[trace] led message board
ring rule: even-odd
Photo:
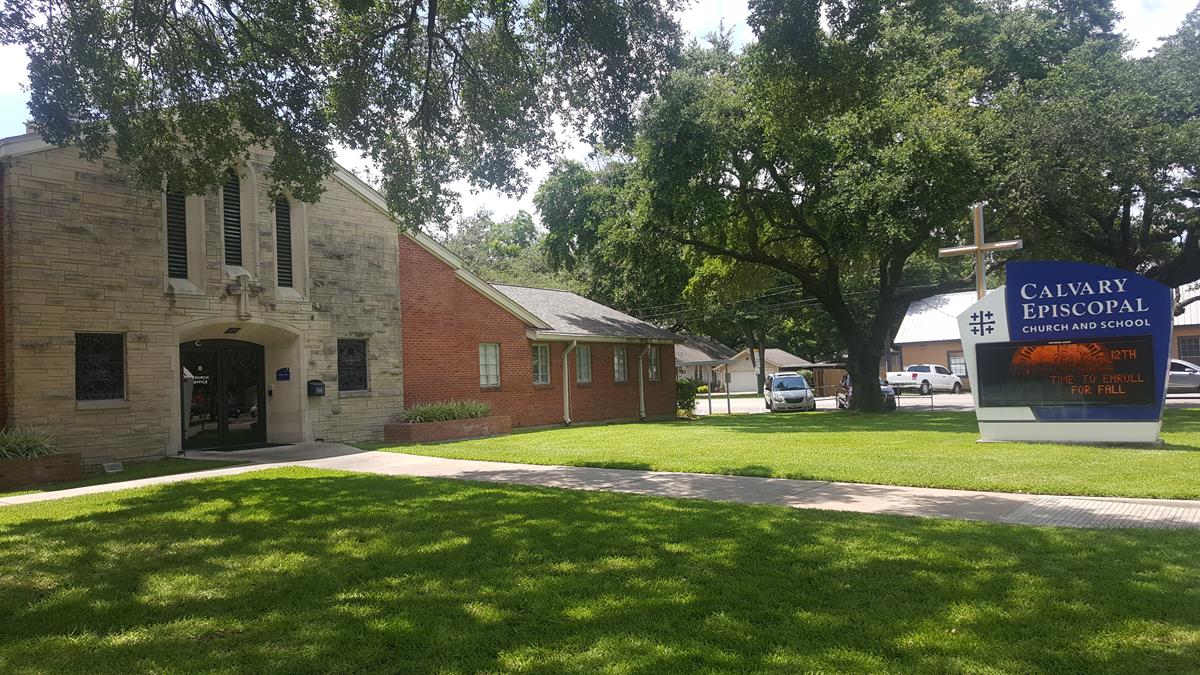
[[[1029,262],[1007,264],[1007,284],[986,296],[958,317],[982,440],[1026,440],[1136,443],[1157,441],[1164,401],[1172,320],[1170,291],[1167,287],[1130,272],[1081,263]]]
[[[1032,405],[1042,406],[1152,405],[1156,403],[1153,378],[1146,373],[1153,373],[1153,343],[1149,335],[1130,338],[1104,338],[1091,341],[1054,341],[990,343],[976,345],[980,407],[997,407]]]

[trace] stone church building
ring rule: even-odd
[[[658,372],[672,373],[675,336],[594,302],[585,309],[598,315],[578,329],[557,326],[468,271],[453,267],[453,257],[429,237],[401,235],[381,196],[340,166],[328,180],[318,204],[270,198],[262,177],[270,157],[260,155],[227,172],[223,186],[206,195],[152,193],[132,187],[114,166],[83,161],[73,149],[48,146],[33,134],[0,140],[0,424],[50,428],[64,450],[82,451],[88,463],[158,457],[193,448],[234,448],[321,440],[347,442],[382,440],[382,429],[411,403],[459,398],[490,400],[497,414],[514,414],[514,425],[531,426],[580,421],[674,416],[674,378],[657,377]],[[403,308],[406,278],[413,285],[439,274],[447,277],[443,284],[410,289],[412,307]],[[625,371],[593,365],[601,352],[615,358],[620,344]],[[441,369],[405,346],[410,333],[414,343],[441,359]],[[479,322],[480,311],[507,317]],[[502,326],[502,335],[489,335],[487,325]],[[405,389],[421,393],[406,400]]]

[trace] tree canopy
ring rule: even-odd
[[[1154,55],[1128,59],[1109,41],[1089,40],[1069,53],[1065,61],[1041,80],[999,96],[989,129],[1001,168],[990,191],[1000,225],[1026,239],[1026,256],[1085,260],[1138,272],[1174,287],[1200,279],[1200,79],[1200,12],[1193,10],[1182,26]]]
[[[164,180],[179,189],[198,192],[217,183],[225,167],[244,159],[252,147],[270,147],[275,153],[268,178],[274,187],[314,201],[332,167],[332,145],[337,143],[361,152],[377,164],[389,206],[410,228],[447,220],[456,200],[448,185],[463,178],[480,187],[515,192],[525,183],[524,164],[548,157],[556,150],[555,126],[572,125],[586,137],[619,142],[629,136],[633,104],[653,89],[677,52],[679,31],[670,13],[680,0],[532,0],[0,0],[0,44],[24,44],[30,59],[31,122],[48,142],[76,145],[91,158],[113,151],[144,185],[158,188]]]

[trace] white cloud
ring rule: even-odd
[[[1137,56],[1144,56],[1159,46],[1160,39],[1174,33],[1182,23],[1185,17],[1197,5],[1191,0],[1114,0],[1114,6],[1123,16],[1119,25],[1122,31],[1136,44],[1131,53]]]

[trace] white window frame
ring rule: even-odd
[[[592,368],[591,349],[589,345],[577,345],[575,350],[576,362],[576,382],[583,384],[592,383]]]
[[[1200,359],[1200,336],[1179,336],[1178,341],[1179,356],[1180,360]],[[1190,348],[1185,351],[1185,344]]]
[[[500,386],[500,367],[499,362],[500,354],[499,343],[479,343],[479,350],[480,387],[485,388],[495,388]]]
[[[648,379],[651,381],[659,381],[661,378],[661,372],[658,347],[650,346],[647,352],[647,363]]]
[[[947,358],[948,363],[947,366],[951,373],[961,378],[967,377],[967,366],[964,352],[960,351],[953,351],[948,353]],[[957,372],[954,366],[955,359],[961,360],[961,373]]]
[[[625,346],[621,345],[615,347],[613,352],[614,356],[614,382],[619,383],[623,383],[628,382],[627,351]]]
[[[532,360],[532,368],[533,384],[538,385],[547,385],[551,383],[550,364],[550,349],[548,344],[535,344],[531,346]]]

